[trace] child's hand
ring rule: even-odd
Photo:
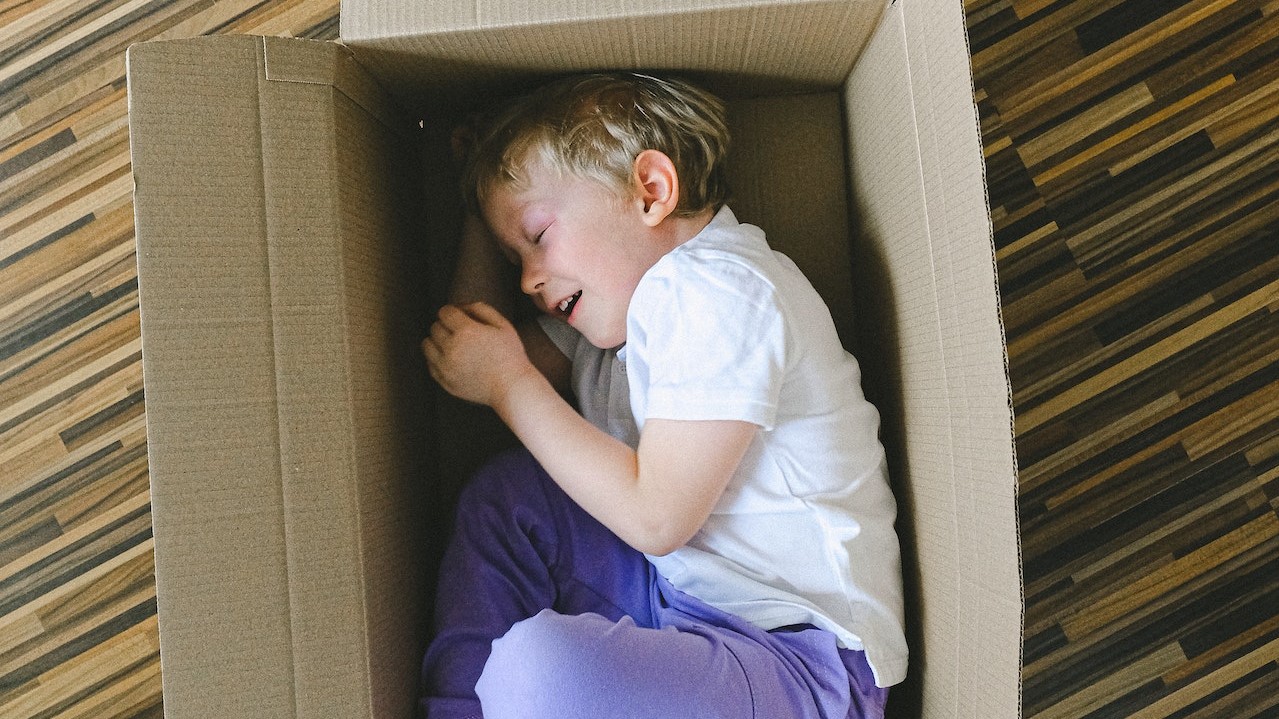
[[[449,393],[466,401],[495,406],[517,380],[538,371],[529,360],[516,329],[499,311],[484,303],[478,302],[465,305],[449,305],[440,310],[439,318],[422,344],[432,377]]]

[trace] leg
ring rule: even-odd
[[[754,703],[754,717],[845,719],[883,719],[888,689],[877,688],[864,652],[839,648],[835,635],[810,625],[800,625],[765,631],[732,614],[712,607],[692,596],[677,590],[665,578],[657,577],[651,590],[657,623],[662,626],[695,631],[712,631],[726,638],[750,679]]]
[[[482,701],[485,719],[599,719],[651,719],[735,719],[752,716],[750,691],[744,671],[731,650],[713,638],[685,632],[639,627],[628,617],[616,622],[591,614],[569,616],[547,611],[520,623],[493,645],[493,652],[476,689]]]
[[[643,627],[627,616],[616,622],[597,615],[564,616],[547,610],[514,626],[509,633],[494,643],[492,653],[476,688],[487,719],[528,718],[591,719],[597,717],[661,717],[673,719],[770,719],[881,719],[886,690],[876,689],[862,653],[838,649],[834,635],[812,627],[791,631],[765,632],[732,615],[714,609],[658,580],[654,584],[654,618],[660,628]]]
[[[458,504],[457,526],[442,563],[436,602],[435,635],[423,663],[424,694],[422,707],[429,717],[479,717],[481,711],[473,689],[494,642],[516,623],[548,608],[571,614],[593,612],[616,620],[632,612],[647,615],[649,565],[643,555],[628,547],[566,497],[525,451],[503,454],[484,468],[467,486]]]

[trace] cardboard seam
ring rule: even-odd
[[[290,618],[289,635],[294,661],[293,679],[294,717],[300,715],[301,699],[297,692],[297,659],[300,653],[293,638],[300,611],[295,600],[290,513],[296,503],[290,499],[289,485],[284,479],[288,471],[282,453],[279,459],[282,506],[286,539],[285,544]],[[367,708],[374,706],[372,675],[373,669],[368,640],[370,629],[368,613],[366,576],[360,565],[355,573],[361,609],[358,636],[364,672],[360,680],[363,687],[362,705]],[[341,90],[336,83],[297,81],[267,77],[266,70],[270,55],[267,49],[268,37],[261,37],[263,78],[268,82],[289,82],[326,88],[331,99],[328,105],[330,114],[336,114],[338,97],[344,97],[392,135],[403,135],[351,95]],[[280,388],[288,385],[280,375],[283,369],[278,359],[282,354],[279,348],[283,339],[276,329],[277,306],[282,294],[276,291],[275,272],[268,272],[270,282],[271,318],[271,332],[275,345],[275,378],[278,437],[284,437],[283,418],[277,409],[284,403]],[[355,406],[355,399],[349,359],[351,355],[349,318],[345,292],[337,292],[334,309],[342,319],[341,335],[346,408]],[[353,555],[358,560],[364,557],[363,531],[358,490],[352,489],[356,496],[348,496],[345,505],[355,526],[355,545]],[[326,139],[327,165],[337,169],[339,151],[335,119],[332,134]],[[332,206],[336,229],[333,240],[341,246],[345,231],[342,212],[336,206]],[[269,267],[278,266],[278,246],[267,227],[267,254]],[[355,472],[358,466],[349,440],[343,448],[343,464]],[[265,151],[260,150],[264,188],[275,186],[270,180],[271,170]],[[337,286],[345,289],[347,285],[345,254],[335,269]],[[353,433],[349,412],[341,412],[342,436],[350,439]],[[259,85],[259,127],[265,132],[266,122],[262,114],[264,85]],[[263,201],[269,211],[271,194],[264,191]],[[264,216],[274,216],[268,211]]]
[[[271,40],[271,36],[261,36],[263,51],[263,59],[264,75],[266,80],[276,82],[290,82],[302,84],[335,84],[336,79],[330,81],[312,80],[295,76],[289,76],[282,71],[275,70],[272,60],[273,54],[267,45]],[[333,45],[345,49],[338,43],[333,43],[305,38],[279,38],[286,42],[292,42],[311,43],[317,45]]]
[[[852,63],[845,78],[851,74],[852,68],[857,66],[870,44],[875,31],[873,30],[863,37],[862,42],[852,57]],[[897,4],[898,0],[879,0],[880,5],[878,14],[871,22],[872,28],[877,28],[882,25],[891,7]],[[843,23],[847,24],[858,11],[859,2],[849,2],[847,7]]]
[[[951,380],[947,359],[947,350],[943,335],[944,324],[941,315],[937,268],[936,249],[933,240],[933,228],[928,209],[931,203],[924,171],[924,155],[920,134],[917,94],[911,69],[915,64],[904,8],[898,14],[898,20],[901,24],[903,44],[907,62],[906,88],[911,100],[910,105],[919,171],[919,181],[924,204],[923,220],[925,237],[929,251],[930,268],[933,278],[934,314],[938,337],[938,349],[941,356],[940,370],[945,386],[949,388]],[[953,422],[947,424],[947,436],[946,451],[951,469],[950,494],[953,508],[958,512],[959,504],[955,460]],[[958,698],[963,695],[959,672],[954,672],[951,676],[956,703],[953,707],[957,712],[960,707]],[[954,597],[963,597],[961,574],[957,567],[954,576]],[[953,546],[961,547],[958,521],[952,518]],[[955,666],[964,666],[961,655],[963,642],[956,640],[955,645]],[[943,394],[947,416],[953,418],[953,408],[949,391]],[[922,54],[927,65],[927,54],[925,49]],[[962,611],[962,605],[957,603],[957,611]]]
[[[286,470],[281,442],[284,435],[283,420],[280,412],[281,400],[281,368],[279,360],[279,337],[276,327],[276,289],[271,268],[275,263],[272,248],[270,222],[267,218],[262,241],[266,244],[267,272],[266,282],[270,312],[267,319],[272,340],[274,411],[276,423],[276,486],[278,493],[285,560],[283,568],[284,581],[289,602],[288,621],[285,628],[290,650],[289,686],[287,691],[293,700],[292,717],[299,717],[299,699],[297,689],[297,648],[294,635],[294,624],[297,611],[291,572],[291,549],[289,525],[288,499],[284,479]],[[264,218],[270,217],[269,169],[265,149],[265,123],[263,115],[263,81],[268,79],[266,73],[266,37],[260,37],[258,44],[259,51],[258,62],[258,154],[262,185],[262,209]]]
[[[350,412],[342,412],[343,437],[348,438],[345,448],[345,459],[354,476],[354,481],[349,484],[351,495],[348,502],[354,526],[357,593],[360,609],[360,623],[359,640],[364,661],[362,682],[364,690],[364,706],[371,709],[376,703],[373,688],[374,667],[369,639],[372,631],[369,614],[370,604],[364,561],[366,556],[364,518],[361,508],[362,503],[359,491],[359,465],[350,439],[355,435]],[[350,408],[356,406],[352,365],[351,330],[347,299],[348,275],[345,214],[340,210],[342,190],[340,186],[336,189],[338,206],[334,208],[336,231],[335,241],[339,244],[339,261],[336,271],[337,286],[343,290],[337,293],[335,310],[341,318],[342,376],[346,396],[345,407]],[[340,154],[335,120],[333,134],[328,145],[330,167],[338,168]],[[398,135],[394,127],[386,125],[376,114],[368,113],[393,135]],[[336,114],[336,103],[331,107]]]
[[[336,68],[331,79],[317,80],[288,75],[282,71],[273,71],[271,59],[272,54],[266,44],[272,39],[268,36],[261,36],[262,40],[265,74],[266,81],[275,82],[327,86],[346,98],[393,133],[399,134],[403,131],[377,107],[373,107],[345,89],[340,73]],[[376,79],[369,75],[359,64],[350,48],[341,42],[320,41],[303,38],[284,38],[289,42],[307,42],[336,47],[341,55],[339,62],[354,63],[358,71],[362,76],[361,81],[371,83],[384,102],[394,106],[395,102]]]

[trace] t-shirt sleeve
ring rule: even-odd
[[[783,312],[775,286],[752,269],[732,260],[684,260],[682,264],[665,267],[644,279],[631,303],[632,322],[628,330],[628,352],[639,352],[645,366],[642,380],[647,384],[645,418],[693,420],[738,420],[751,422],[767,430],[773,429],[786,365],[786,331]]]

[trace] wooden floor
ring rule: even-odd
[[[1016,415],[1026,607],[1023,700],[1026,717],[1156,717],[1235,718],[1279,715],[1279,324],[1279,2],[992,2],[969,0],[968,11],[978,104],[981,113]]]
[[[1279,2],[967,0],[976,90],[983,125],[1017,422],[1026,605],[1024,709],[1026,717],[1181,717],[1187,719],[1279,717],[1279,157]],[[337,0],[0,0],[0,717],[159,717],[161,706],[122,50],[134,41],[222,32],[336,37]]]

